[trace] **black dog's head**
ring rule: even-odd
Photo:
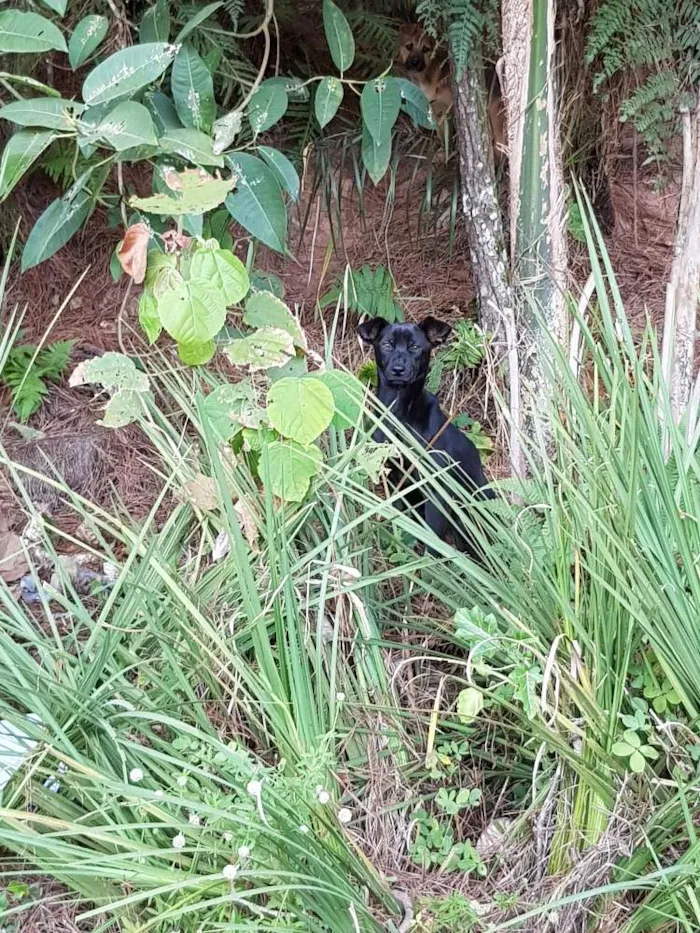
[[[376,318],[365,321],[357,327],[357,333],[365,343],[373,346],[380,378],[387,384],[396,387],[406,386],[416,383],[423,383],[427,375],[431,351],[446,341],[451,331],[451,326],[429,315],[419,324],[409,324],[403,323],[389,324],[382,318]]]

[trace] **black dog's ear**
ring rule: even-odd
[[[452,329],[450,324],[439,320],[432,316],[428,316],[419,325],[429,342],[433,347],[441,345],[445,343],[451,333]]]
[[[380,317],[376,317],[365,321],[356,327],[356,332],[363,342],[367,344],[374,344],[383,330],[388,326],[388,322],[384,319]]]

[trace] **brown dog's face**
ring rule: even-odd
[[[420,25],[406,24],[400,28],[398,35],[399,49],[399,61],[411,72],[420,73],[424,71],[431,60],[435,47],[435,42]]]

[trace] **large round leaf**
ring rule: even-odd
[[[303,350],[307,350],[307,343],[303,332],[299,323],[293,316],[287,305],[269,291],[258,291],[252,293],[247,300],[243,320],[245,324],[255,328],[270,327],[283,330],[290,334],[296,346]]]
[[[134,101],[125,101],[116,105],[100,122],[95,130],[96,135],[104,140],[117,151],[122,151],[138,145],[158,145],[153,124],[149,111],[144,105]]]
[[[294,201],[298,201],[300,190],[300,181],[296,169],[290,160],[282,153],[278,150],[267,146],[260,145],[257,150],[266,163],[274,173],[283,189],[287,192]]]
[[[18,125],[29,127],[41,127],[49,129],[66,130],[72,129],[71,118],[80,113],[84,110],[84,105],[68,100],[52,97],[38,97],[25,100],[14,101],[0,108],[0,119],[6,119]]]
[[[204,409],[214,432],[225,442],[239,433],[244,423],[250,421],[250,413],[257,409],[256,392],[251,382],[247,378],[238,383],[220,385],[204,399]]]
[[[261,242],[279,252],[284,253],[287,227],[287,213],[279,183],[270,168],[258,158],[246,153],[238,153],[226,159],[234,175],[236,186],[234,191],[226,199],[226,206],[232,217]]]
[[[163,74],[172,61],[177,51],[177,47],[164,42],[153,42],[121,49],[110,56],[90,72],[83,83],[82,93],[83,99],[88,106],[132,95],[142,88],[150,84]]]
[[[210,361],[215,354],[216,350],[216,344],[214,340],[208,340],[201,343],[179,343],[177,347],[179,356],[182,362],[187,365],[194,366],[203,365]]]
[[[323,18],[324,28],[332,59],[335,65],[342,74],[350,68],[353,62],[355,53],[355,44],[352,31],[344,14],[332,0],[323,0]]]
[[[366,83],[362,93],[360,103],[364,124],[369,131],[376,145],[381,145],[387,140],[391,138],[391,131],[398,117],[401,105],[401,94],[400,87],[395,79],[391,77],[382,77]]]
[[[334,426],[342,430],[349,428],[353,428],[357,425],[363,409],[363,401],[366,393],[362,384],[353,374],[334,369],[312,374],[312,378],[316,378],[329,389],[333,397],[335,412],[332,422]]]
[[[216,115],[216,107],[212,76],[206,65],[193,46],[185,42],[174,60],[171,76],[171,87],[174,104],[183,126],[210,133]]]
[[[190,268],[190,274],[192,278],[206,280],[216,287],[223,293],[227,306],[236,304],[244,298],[249,289],[249,277],[245,265],[234,255],[230,251],[221,249],[204,249],[197,250],[192,257]]]
[[[315,446],[301,447],[291,442],[283,442],[275,441],[267,446],[268,480],[273,494],[284,501],[291,502],[302,501],[308,490],[311,478],[318,473],[322,460],[321,451]]]
[[[0,52],[17,53],[38,53],[52,50],[67,51],[65,40],[62,33],[54,23],[44,17],[32,12],[22,12],[15,10],[6,10],[0,13]]]
[[[244,338],[232,340],[225,349],[226,354],[234,365],[249,367],[251,371],[266,370],[286,364],[296,354],[292,338],[286,331],[269,327],[263,328]]]
[[[321,128],[325,127],[333,118],[337,112],[343,99],[344,93],[342,84],[336,77],[324,77],[317,88],[314,100],[314,106],[315,114]]]
[[[183,282],[178,288],[166,292],[158,299],[158,313],[161,323],[167,332],[180,344],[204,343],[214,337],[223,327],[226,317],[226,306],[222,293],[207,281],[195,280]]]
[[[252,96],[248,109],[248,117],[252,130],[256,135],[270,128],[281,119],[288,107],[288,96],[283,86],[271,80],[264,81]]]
[[[21,267],[23,272],[37,265],[49,258],[69,241],[82,225],[89,215],[93,200],[92,193],[80,190],[72,196],[67,195],[52,202],[36,222],[27,239],[22,255]]]
[[[374,184],[378,184],[386,172],[388,168],[391,157],[391,135],[379,145],[376,144],[366,126],[363,129],[361,152],[363,162]]]
[[[317,379],[307,377],[282,379],[272,385],[267,395],[267,410],[271,424],[282,436],[292,439],[305,446],[315,440],[330,424],[335,412],[333,396],[329,388]]]
[[[53,131],[27,129],[17,132],[8,141],[3,151],[0,161],[0,202],[6,197],[38,157],[57,136]]]
[[[70,38],[68,46],[69,62],[74,70],[84,64],[96,50],[105,38],[109,27],[109,22],[107,18],[101,15],[93,14],[84,17],[76,26]]]

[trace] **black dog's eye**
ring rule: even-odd
[[[418,347],[417,346],[414,342],[410,342],[408,345],[408,349],[409,351],[414,350]]]
[[[384,351],[389,352],[393,350],[393,345],[389,342],[386,342],[382,343],[381,347]]]

